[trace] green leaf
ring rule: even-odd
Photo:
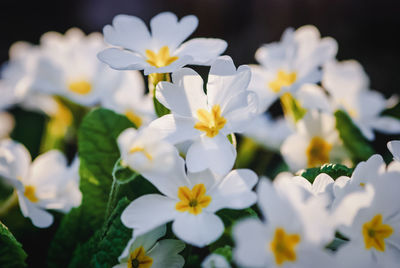
[[[331,241],[326,247],[326,248],[331,250],[334,251],[335,251],[340,247],[348,242],[348,240],[346,240],[339,238],[335,237],[334,240]]]
[[[124,226],[121,221],[120,217],[123,211],[130,202],[126,197],[120,200],[113,212],[107,221],[104,228],[99,229],[95,234],[88,242],[77,248],[74,253],[74,257],[68,267],[111,267],[118,263],[118,259],[126,245],[132,236],[132,230]]]
[[[83,196],[82,203],[80,207],[64,217],[52,243],[49,253],[49,267],[66,267],[69,262],[72,258],[73,251],[79,244],[87,241],[97,229],[101,228],[104,220],[107,203],[111,185],[113,180],[112,175],[112,171],[115,163],[120,156],[116,140],[120,133],[125,129],[134,125],[125,117],[106,109],[96,109],[86,115],[81,124],[78,135],[78,148],[80,160],[80,175],[81,177],[80,186]]]
[[[295,123],[302,119],[307,112],[307,110],[301,106],[301,105],[291,94],[287,92],[288,93],[283,94],[280,99],[281,101],[281,105],[285,115],[286,116],[290,117]]]
[[[26,252],[22,248],[22,246],[15,238],[5,225],[0,222],[0,267],[5,268],[11,268],[26,267],[25,260],[27,256]]]
[[[227,261],[230,262],[232,261],[232,247],[228,245],[224,245],[226,246],[215,249],[212,253],[218,254],[221,255],[226,258]]]
[[[300,175],[308,180],[312,183],[319,174],[324,173],[328,174],[331,177],[335,180],[336,179],[341,176],[344,176],[351,177],[353,170],[353,169],[340,164],[324,164],[323,166],[315,168],[310,168],[303,171]]]
[[[120,184],[126,184],[132,181],[137,177],[140,175],[140,174],[132,170],[128,167],[122,164],[122,160],[120,159],[118,159],[114,166],[112,173],[113,179],[117,181]]]
[[[170,110],[167,108],[156,99],[155,94],[153,97],[153,102],[155,110],[156,113],[158,117],[161,117],[165,115],[170,113]]]
[[[358,128],[353,122],[346,112],[338,109],[335,113],[336,123],[336,129],[338,130],[340,137],[344,144],[347,149],[351,155],[353,162],[356,163],[367,160],[370,156],[374,154],[374,150]]]

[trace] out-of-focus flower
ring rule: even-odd
[[[291,171],[298,171],[299,169],[315,167],[327,163],[341,163],[347,156],[336,129],[335,126],[335,118],[331,115],[326,113],[322,113],[315,110],[310,110],[296,125],[296,132],[287,138],[282,145],[281,152]]]
[[[122,72],[121,79],[116,87],[105,92],[103,96],[101,105],[118,113],[123,114],[138,127],[147,126],[150,122],[152,120],[156,118],[153,101],[150,95],[145,95],[145,88],[142,75],[137,71]]]
[[[277,42],[265,45],[258,49],[255,56],[257,61],[262,65],[251,65],[252,77],[249,88],[258,94],[260,102],[260,112],[266,111],[271,104],[280,96],[286,92],[296,92],[299,87],[307,83],[316,83],[320,81],[322,74],[318,67],[335,57],[337,50],[337,44],[334,39],[327,37],[321,39],[319,31],[314,26],[309,25],[298,28],[296,31],[290,28],[285,31],[280,42]]]
[[[234,226],[233,234],[236,244],[234,251],[234,259],[240,266],[249,267],[317,267],[321,266],[328,267],[335,267],[333,257],[323,250],[327,239],[333,239],[333,226],[320,224],[320,220],[327,214],[324,207],[315,202],[307,203],[303,201],[301,188],[294,184],[288,184],[287,187],[279,187],[273,186],[268,180],[262,179],[258,186],[258,205],[266,221],[262,222],[257,219],[247,219],[240,222]],[[316,220],[305,220],[311,218]]]
[[[15,187],[18,197],[20,208],[23,215],[30,218],[35,226],[43,228],[51,225],[53,221],[53,216],[45,209],[54,209],[66,213],[72,208],[80,205],[82,196],[79,190],[79,176],[78,169],[79,163],[77,159],[69,168],[65,157],[61,152],[54,150],[50,151],[39,156],[31,163],[31,158],[29,153],[24,146],[11,140],[7,139],[0,142],[0,176]]]
[[[197,28],[198,20],[195,16],[191,15],[183,17],[179,22],[175,14],[168,12],[163,12],[152,18],[150,22],[151,34],[144,23],[139,17],[124,15],[117,15],[113,20],[113,25],[106,25],[103,30],[105,41],[110,44],[121,48],[109,48],[99,53],[98,58],[113,68],[119,70],[144,70],[145,75],[153,73],[171,73],[188,64],[203,65],[210,65],[214,59],[223,53],[227,47],[227,43],[221,39],[207,38],[195,38],[183,43],[182,42]]]
[[[173,144],[189,141],[193,141],[189,148],[186,156],[187,166],[191,172],[197,172],[208,168],[220,174],[224,174],[232,168],[236,157],[236,150],[227,137],[231,133],[239,133],[244,131],[249,121],[254,118],[257,111],[257,97],[253,92],[246,90],[250,79],[250,69],[246,66],[240,66],[237,70],[230,57],[224,56],[217,59],[211,66],[207,87],[207,96],[204,92],[202,77],[190,68],[184,68],[173,73],[172,78],[173,83],[161,82],[157,85],[156,97],[164,106],[171,110],[171,114],[166,115],[153,121],[149,126],[158,130],[160,134]]]
[[[1,112],[0,110],[0,140],[4,138],[8,137],[14,127],[15,121],[14,123],[14,119],[11,114],[10,114],[6,112]]]
[[[209,255],[203,260],[203,261],[201,265],[202,268],[231,268],[231,266],[227,260],[226,259],[226,258],[221,255],[213,253]]]
[[[163,267],[179,268],[183,267],[185,261],[183,257],[178,254],[180,252],[184,249],[185,245],[182,241],[171,239],[158,240],[162,237],[165,236],[166,230],[165,224],[159,227],[142,235],[135,235],[135,232],[121,255],[118,259],[120,264],[113,266],[113,268],[125,268],[127,267],[134,268],[138,267],[143,268],[165,268]]]
[[[256,202],[256,197],[255,193],[251,191],[258,179],[256,174],[249,170],[234,170],[224,176],[218,175],[208,170],[197,173],[188,173],[186,176],[184,162],[181,158],[176,163],[174,169],[160,177],[145,177],[164,195],[156,194],[151,194],[142,196],[134,200],[123,212],[121,218],[122,222],[128,227],[133,228],[135,233],[139,235],[143,234],[156,227],[166,223],[172,221],[172,229],[176,236],[187,243],[202,247],[211,243],[218,239],[224,230],[224,225],[221,219],[214,213],[222,208],[239,209],[247,208]]]
[[[400,141],[398,140],[394,140],[396,141],[390,141],[387,145],[388,149],[389,149],[393,156],[396,161],[400,161]]]

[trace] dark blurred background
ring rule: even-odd
[[[199,1],[179,0],[28,0],[0,0],[0,62],[7,61],[9,47],[15,41],[24,40],[36,43],[44,32],[51,31],[64,32],[71,27],[76,26],[88,33],[94,31],[101,31],[103,26],[110,23],[115,15],[122,13],[139,16],[147,22],[156,14],[163,11],[172,11],[180,17],[189,14],[194,14],[200,19],[199,27],[193,36],[216,37],[225,39],[230,44],[226,53],[231,55],[237,64],[254,63],[254,52],[261,44],[279,40],[284,29],[291,26],[296,28],[306,24],[312,24],[318,27],[323,36],[333,36],[339,43],[338,59],[355,59],[361,62],[370,76],[373,88],[383,92],[387,96],[399,91],[400,79],[398,63],[400,59],[399,44],[395,39],[399,32],[400,20],[400,1],[394,0],[255,0],[203,0]]]

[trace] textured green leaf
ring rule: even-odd
[[[127,118],[105,109],[96,109],[85,116],[80,127],[78,135],[78,146],[80,161],[80,175],[81,177],[80,186],[83,196],[82,205],[77,209],[65,216],[56,234],[49,251],[49,266],[58,268],[67,266],[72,257],[73,251],[79,244],[87,241],[97,229],[101,228],[104,221],[105,214],[111,183],[112,185],[112,171],[115,163],[120,156],[116,141],[117,138],[123,130],[134,125]]]
[[[15,238],[5,225],[0,222],[0,267],[5,268],[11,268],[26,267],[25,260],[27,256],[26,252],[22,248],[22,246]]]
[[[335,113],[336,123],[336,127],[343,142],[346,148],[351,155],[353,162],[356,163],[367,160],[373,153],[374,155],[374,150],[358,128],[353,122],[351,118],[349,117],[347,113],[341,110],[337,110]]]
[[[335,180],[337,178],[341,176],[344,176],[351,177],[353,170],[353,169],[340,164],[324,164],[323,166],[315,168],[310,168],[303,171],[300,175],[301,176],[302,176],[308,180],[312,183],[319,174],[324,173],[328,174],[331,177]]]

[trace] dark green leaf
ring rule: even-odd
[[[11,268],[26,267],[25,260],[27,256],[26,252],[22,248],[22,246],[15,238],[5,225],[0,222],[0,267],[5,268]]]
[[[315,168],[310,168],[303,171],[300,175],[301,176],[302,176],[308,180],[312,183],[319,174],[324,173],[328,174],[331,177],[335,180],[337,178],[341,176],[344,176],[351,177],[353,170],[354,169],[352,169],[340,164],[324,164],[323,166]]]

